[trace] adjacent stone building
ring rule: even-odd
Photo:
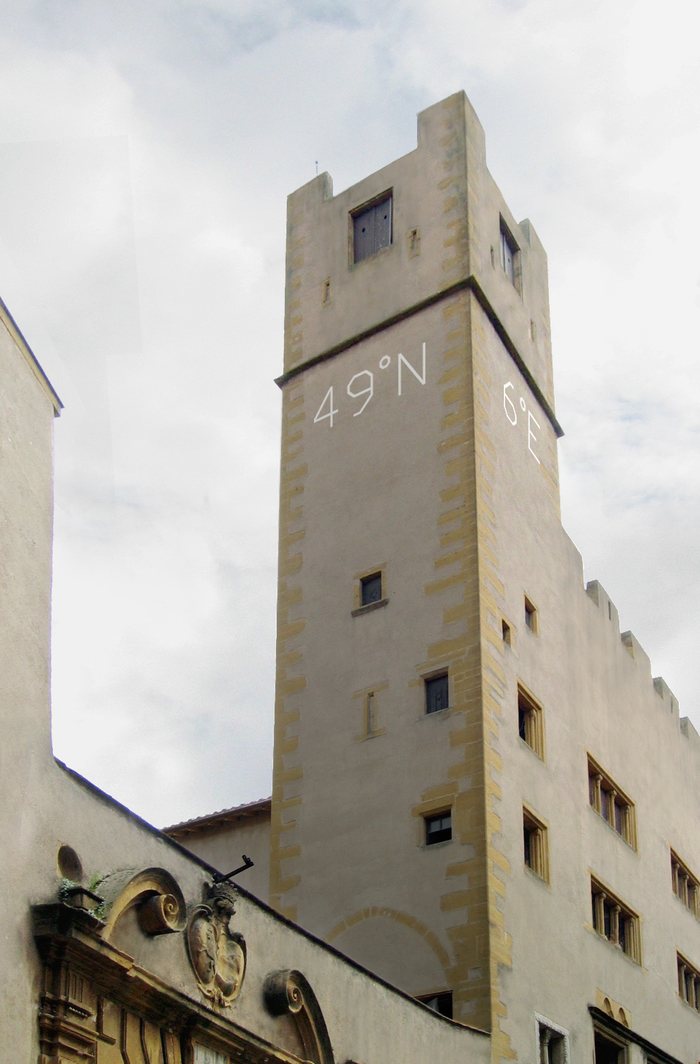
[[[200,855],[270,855],[269,901],[279,912],[437,1011],[489,1032],[492,1059],[544,1064],[697,1061],[700,1051],[700,741],[631,632],[619,633],[617,609],[599,583],[584,585],[581,557],[561,526],[555,414],[545,252],[530,221],[516,222],[488,171],[482,127],[461,92],[419,114],[417,149],[338,195],[324,173],[289,197],[282,445],[275,750],[271,806],[257,802],[253,818],[235,809],[167,829]]]

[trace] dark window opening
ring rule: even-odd
[[[595,1034],[595,1064],[622,1064],[622,1059],[623,1047],[605,1038],[597,1032]]]
[[[528,629],[530,629],[536,635],[538,631],[537,610],[526,596],[524,600],[525,616],[525,623]]]
[[[502,620],[502,638],[504,643],[509,646],[511,645],[511,629],[508,623],[504,620]]]
[[[421,1002],[441,1015],[451,1019],[453,1018],[452,992],[445,992],[425,997],[418,997],[417,1000]]]
[[[518,686],[518,726],[520,738],[544,761],[544,745],[542,711],[541,707]]]
[[[549,879],[548,834],[546,825],[525,809],[523,809],[523,832],[524,864],[541,879],[548,883]]]
[[[375,254],[380,250],[391,245],[392,241],[392,195],[390,192],[378,202],[360,210],[352,215],[353,223],[353,262],[357,263]]]
[[[519,291],[519,249],[514,239],[506,227],[504,222],[501,219],[500,238],[500,253],[501,265],[508,278],[515,288]]]
[[[565,1038],[563,1034],[544,1024],[539,1023],[539,1032],[540,1064],[566,1064],[567,1056],[565,1046]]]
[[[426,713],[429,714],[445,710],[449,708],[449,685],[448,674],[445,673],[439,676],[429,678],[425,680],[426,707]]]
[[[607,892],[606,888],[592,880],[591,887],[592,911],[592,923],[596,931],[638,963],[641,963],[641,950],[638,918],[618,899]]]
[[[382,574],[379,572],[370,575],[361,579],[361,607],[369,604],[381,601],[382,597]]]
[[[425,837],[426,845],[431,845],[442,842],[451,840],[452,836],[451,817],[451,810],[443,813],[425,818]]]

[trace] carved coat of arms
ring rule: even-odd
[[[246,947],[244,937],[239,933],[231,930],[230,921],[235,912],[234,904],[235,892],[228,884],[215,884],[209,890],[209,895],[205,902],[195,907],[189,918],[186,935],[188,954],[199,986],[203,993],[216,1004],[225,1007],[230,1005],[240,992],[246,968]]]

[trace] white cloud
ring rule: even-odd
[[[698,633],[695,534],[700,503],[697,398],[700,387],[698,225],[694,212],[700,90],[693,35],[677,31],[686,6],[672,0],[661,19],[647,0],[578,4],[539,0],[436,0],[432,3],[302,0],[106,3],[14,4],[0,40],[0,92],[10,104],[0,118],[0,220],[6,292],[20,282],[28,317],[20,320],[67,404],[56,430],[57,526],[54,638],[54,702],[58,753],[138,811],[161,823],[262,795],[269,785],[271,732],[279,394],[271,379],[280,372],[286,194],[321,170],[330,170],[337,191],[415,146],[415,111],[465,87],[486,129],[489,166],[518,217],[530,216],[549,252],[558,413],[567,433],[562,445],[564,520],[584,556],[587,576],[600,578],[670,686],[699,724],[697,655],[687,653]]]

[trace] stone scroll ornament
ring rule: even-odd
[[[324,1017],[314,992],[305,976],[297,970],[283,970],[269,973],[265,980],[263,991],[264,1001],[269,1012],[274,1016],[290,1015],[296,1026],[298,1034],[302,1043],[306,1060],[312,1064],[334,1064],[333,1051]]]
[[[199,986],[203,994],[219,1006],[228,1007],[240,993],[246,966],[246,947],[244,937],[239,933],[231,930],[230,921],[235,912],[234,902],[235,892],[229,884],[223,883],[208,887],[208,895],[204,902],[194,908],[189,917],[186,935],[188,955]]]

